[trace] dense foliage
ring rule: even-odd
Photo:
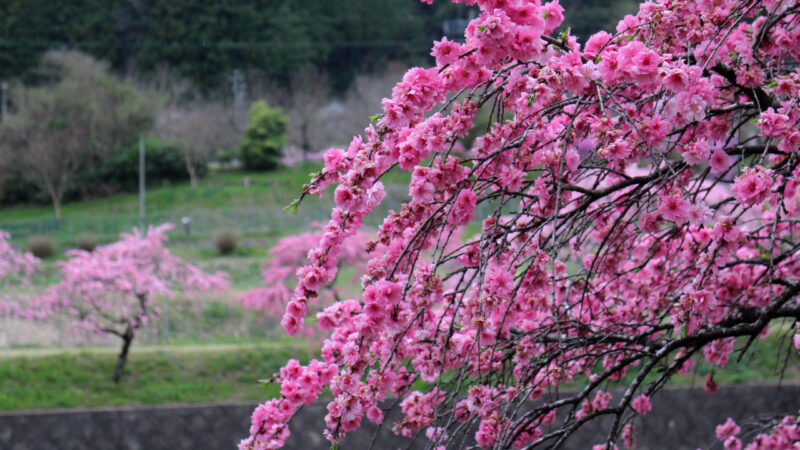
[[[241,159],[244,167],[250,170],[270,170],[277,167],[281,158],[283,148],[288,138],[287,131],[288,118],[284,115],[281,109],[268,107],[265,101],[257,101],[250,107],[250,123],[245,127],[239,147]]]
[[[411,68],[383,104],[383,115],[345,149],[328,150],[324,167],[304,188],[306,194],[319,194],[333,184],[336,206],[316,248],[311,249],[281,323],[290,335],[300,332],[311,306],[337,274],[342,249],[385,195],[381,177],[395,167],[410,172],[409,201],[385,217],[376,239],[387,250],[371,256],[363,273],[361,298],[339,301],[317,314],[317,326],[330,332],[320,356],[305,366],[290,360],[277,376],[282,395],[258,407],[252,415],[251,436],[240,443],[241,449],[281,447],[290,433],[288,422],[300,406],[314,402],[325,387],[332,393],[323,433],[334,444],[366,419],[384,423],[383,401],[394,396],[403,414],[392,429],[403,436],[424,435],[433,449],[462,444],[466,431],[483,448],[561,447],[580,426],[606,415],[612,420],[597,448],[634,447],[637,421],[652,408],[651,399],[672,377],[702,360],[722,371],[730,359],[753,350],[752,342],[777,328],[800,349],[800,253],[800,103],[800,5],[793,1],[664,0],[643,2],[637,15],[622,18],[614,33],[596,32],[583,45],[567,31],[556,33],[565,12],[556,0],[453,0],[479,6],[482,13],[467,26],[465,44],[443,39],[434,44],[435,68]],[[797,418],[789,417],[772,422],[773,431],[754,437],[748,449],[791,448],[800,442]],[[493,123],[476,138],[467,154],[455,152],[456,144],[471,131],[478,110],[490,109]],[[727,450],[743,448],[739,427],[732,420],[716,429]],[[478,226],[480,232],[462,242],[454,232]],[[624,389],[614,396],[607,389],[615,383]],[[707,378],[706,390],[716,392],[714,378]]]
[[[92,198],[98,196],[138,190],[139,176],[139,142],[135,141],[126,145],[85,167],[76,171],[74,181],[64,194],[64,201]],[[178,148],[153,136],[144,136],[144,140],[146,152],[145,167],[147,177],[146,182],[148,186],[159,186],[189,179],[182,153]],[[47,204],[50,200],[46,192],[42,191],[25,177],[23,173],[16,171],[7,173],[0,190],[0,205],[37,204]],[[207,167],[203,165],[198,168],[199,177],[207,174]]]
[[[176,74],[194,81],[202,88],[214,88],[225,83],[234,69],[259,70],[276,79],[285,81],[298,68],[311,64],[330,73],[332,82],[338,89],[345,88],[357,71],[388,59],[418,58],[425,55],[428,42],[441,34],[441,18],[457,15],[451,7],[425,8],[406,0],[357,0],[335,3],[324,0],[235,1],[131,0],[11,0],[0,3],[0,79],[22,75],[35,65],[44,50],[65,47],[91,53],[121,69],[138,68],[138,72],[151,73],[164,67]],[[382,13],[390,10],[394,13],[390,16]]]
[[[102,189],[104,194],[120,191],[133,191],[138,188],[139,172],[140,145],[138,141],[134,141],[109,155],[94,167],[81,174],[76,181],[76,194],[88,189],[89,184]],[[148,185],[155,186],[170,182],[185,180],[189,178],[182,155],[181,151],[173,145],[153,136],[144,136],[145,152],[145,169]],[[204,176],[208,169],[204,164],[198,167],[200,176]]]

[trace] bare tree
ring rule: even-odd
[[[342,145],[348,142],[354,135],[360,135],[363,131],[363,118],[372,116],[381,111],[379,107],[382,98],[391,96],[392,87],[402,78],[404,71],[400,65],[390,64],[384,71],[374,73],[358,75],[350,89],[339,100],[333,99],[323,107],[318,114],[319,127],[317,133],[324,137],[324,142],[321,149],[335,145]]]
[[[277,100],[283,107],[284,111],[290,116],[289,127],[289,134],[290,144],[302,150],[303,161],[307,160],[310,153],[321,150],[322,146],[327,145],[325,131],[322,126],[320,113],[324,106],[331,102],[331,93],[328,86],[327,76],[314,67],[308,67],[296,72],[292,77],[289,84],[288,90],[282,91]]]
[[[359,75],[350,89],[341,96],[336,96],[330,91],[326,74],[313,67],[309,67],[298,71],[292,78],[287,89],[281,90],[274,87],[267,89],[266,96],[282,107],[291,118],[289,125],[290,147],[301,149],[303,162],[307,160],[309,156],[334,145],[341,145],[355,135],[361,134],[363,130],[362,118],[377,113],[376,107],[382,98],[390,95],[392,87],[401,79],[404,72],[400,66],[391,65],[382,72]]]
[[[175,106],[167,107],[159,113],[156,124],[155,131],[158,136],[174,145],[181,150],[191,182],[191,187],[196,187],[202,170],[207,163],[216,156],[219,150],[233,147],[237,144],[240,134],[240,126],[233,110],[220,103],[195,103],[181,107]]]
[[[94,161],[105,156],[122,144],[134,139],[150,124],[153,105],[134,86],[111,75],[106,65],[82,53],[71,51],[52,51],[45,54],[41,68],[42,74],[57,81],[37,87],[20,87],[12,92],[16,111],[0,129],[0,144],[7,159],[13,162],[14,168],[47,193],[53,204],[56,217],[60,219],[63,197],[73,183],[76,173]]]

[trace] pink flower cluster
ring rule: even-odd
[[[298,268],[303,266],[309,252],[314,249],[323,235],[323,231],[310,231],[282,237],[269,251],[271,258],[262,266],[263,286],[252,289],[242,296],[240,300],[245,309],[263,311],[268,317],[281,317],[292,299],[292,291],[289,286],[294,278]],[[360,231],[345,239],[340,249],[338,265],[354,266],[363,271],[370,254],[367,250],[372,236],[368,234]],[[317,312],[334,303],[340,297],[351,294],[328,284],[318,286],[317,295],[313,300],[306,304],[306,311],[299,311],[297,302],[292,304],[292,313],[301,317],[309,312]],[[334,328],[328,317],[317,322],[317,326],[327,329]],[[371,254],[376,255],[382,251],[382,246],[377,246]],[[313,327],[306,327],[304,334],[308,335],[313,334]],[[356,284],[358,280],[356,276],[352,281]],[[321,225],[311,224],[316,227],[322,228]]]
[[[652,405],[648,396],[642,394],[636,398],[632,401],[631,406],[638,414],[644,415],[648,413],[652,409]]]
[[[281,392],[282,397],[271,400],[261,405],[252,413],[251,420],[250,437],[240,442],[239,448],[274,449],[281,448],[291,432],[286,424],[300,405],[312,403],[323,388],[328,385],[337,372],[337,367],[313,360],[306,366],[301,366],[297,360],[291,359],[280,371],[279,381],[282,383]]]
[[[21,252],[12,247],[10,241],[11,235],[0,229],[0,317],[11,317],[29,319],[42,318],[47,312],[36,308],[26,308],[21,298],[25,296],[15,288],[29,286],[30,278],[38,269],[40,265],[39,259],[27,252]]]
[[[437,70],[433,69],[413,68],[406,73],[402,81],[392,90],[392,99],[383,99],[383,109],[384,113],[381,124],[390,128],[401,128],[408,125],[418,123],[424,118],[423,113],[436,104],[444,100],[444,84]]]
[[[765,433],[761,433],[755,436],[750,443],[745,446],[740,438],[735,437],[741,432],[741,428],[730,418],[723,424],[716,426],[716,435],[719,440],[723,442],[724,450],[758,450],[791,449],[797,448],[800,444],[800,416],[785,416],[781,421],[777,422],[771,432]]]
[[[771,107],[762,113],[758,121],[758,126],[763,136],[781,140],[777,146],[778,150],[787,153],[796,153],[800,147],[800,133],[798,123],[800,120],[800,114],[795,106],[788,102],[784,102],[783,106],[776,111]],[[789,89],[784,84],[783,89]]]
[[[175,288],[179,287],[189,292],[220,292],[229,286],[227,274],[220,272],[209,274],[175,256],[163,245],[168,239],[166,232],[173,226],[167,224],[156,227],[150,227],[144,236],[136,229],[130,234],[123,234],[119,241],[101,246],[90,252],[82,250],[67,251],[68,260],[58,263],[62,270],[62,279],[44,292],[37,294],[34,299],[35,309],[52,312],[63,310],[74,316],[77,326],[92,332],[122,334],[128,325],[137,326],[147,322],[158,315],[159,309],[151,304],[159,298],[172,296]]]
[[[0,229],[0,283],[10,282],[14,279],[24,279],[32,275],[39,265],[39,260],[30,253],[26,252],[20,252],[13,248],[9,242],[11,238],[10,234]]]
[[[735,199],[739,202],[745,205],[755,205],[764,201],[767,197],[773,184],[773,171],[762,166],[747,167],[740,176],[736,178],[732,189]]]

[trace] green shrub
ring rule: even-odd
[[[217,235],[215,239],[215,244],[218,251],[220,255],[227,255],[233,253],[236,249],[238,245],[238,241],[236,236],[234,232],[230,230],[221,230]]]
[[[242,161],[245,168],[251,170],[271,170],[277,167],[281,156],[283,147],[287,140],[287,129],[288,119],[279,108],[269,108],[265,101],[258,101],[252,104],[250,111],[251,122],[246,126],[239,148]]]
[[[91,252],[97,247],[98,243],[96,236],[90,233],[81,233],[77,238],[75,244],[76,248],[89,252]]]
[[[55,245],[53,240],[48,236],[39,235],[41,236],[33,236],[29,238],[28,243],[29,251],[35,256],[43,259],[52,256],[55,252]]]
[[[7,205],[11,206],[26,203],[42,204],[47,205],[52,201],[45,192],[37,188],[36,185],[25,178],[22,173],[16,172],[10,172],[4,180],[0,180],[0,205]]]

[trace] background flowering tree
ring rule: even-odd
[[[323,231],[308,231],[281,238],[268,252],[271,258],[262,265],[263,286],[252,289],[240,298],[245,309],[262,311],[271,317],[281,317],[292,297],[291,284],[296,282],[296,272],[304,265],[308,252],[314,248],[323,235]],[[354,267],[357,273],[365,269],[365,264],[369,257],[367,249],[375,246],[370,241],[370,235],[360,231],[344,241],[338,261],[338,267]],[[306,308],[316,312],[343,299],[340,293],[342,286],[336,287],[337,277],[333,277],[326,285],[321,287],[312,304],[306,304]],[[315,326],[305,326],[304,335],[313,334]],[[345,281],[344,286],[358,284],[357,274],[353,280]]]
[[[287,303],[292,299],[292,289],[287,285],[294,282],[297,269],[303,266],[309,251],[315,248],[317,243],[323,234],[323,231],[306,231],[281,238],[269,251],[270,259],[262,265],[263,286],[252,289],[240,298],[246,309],[261,310],[272,316],[281,317],[285,310]],[[342,248],[342,255],[337,261],[340,266],[352,266],[360,269],[369,256],[367,249],[370,242],[370,235],[364,232],[359,232],[346,240]],[[315,300],[319,303],[314,305],[314,309],[319,309],[341,299],[334,279],[320,290],[320,294]],[[314,228],[323,228],[317,224]]]
[[[17,287],[28,285],[30,276],[38,269],[40,261],[30,253],[26,252],[21,252],[13,248],[10,243],[10,234],[0,229],[0,316],[8,316],[15,317],[21,315],[21,310],[19,304],[19,299],[16,290]]]
[[[292,285],[296,284],[298,272],[305,264],[309,251],[313,250],[324,235],[324,230],[303,232],[282,238],[268,251],[271,258],[262,265],[263,286],[252,289],[240,298],[245,309],[262,311],[271,317],[282,317],[292,299]],[[336,276],[318,290],[318,294],[306,306],[306,311],[314,314],[335,303],[345,300],[347,295],[353,295],[353,287],[358,285],[360,276],[367,268],[367,260],[385,251],[385,247],[374,239],[374,234],[359,231],[344,241],[337,259]],[[318,328],[315,324],[304,324],[301,334],[312,335]],[[349,280],[340,278],[342,267],[355,271]],[[327,317],[322,317],[321,329],[328,329],[332,326],[327,321]],[[324,228],[320,225],[312,224],[316,228]]]
[[[290,433],[287,423],[299,406],[314,401],[326,385],[332,391],[324,435],[334,443],[366,419],[383,423],[382,400],[397,397],[404,417],[391,426],[401,435],[425,434],[433,448],[443,446],[469,429],[483,448],[559,447],[582,425],[602,415],[614,418],[599,448],[632,447],[635,419],[651,410],[651,396],[676,374],[687,371],[698,357],[723,368],[734,353],[743,354],[777,322],[789,322],[796,346],[800,346],[794,322],[800,319],[800,270],[797,217],[800,210],[800,110],[799,106],[800,8],[795,1],[661,0],[643,2],[637,15],[624,17],[614,33],[598,32],[582,45],[567,31],[553,37],[564,16],[558,1],[540,4],[538,0],[453,0],[480,7],[480,15],[467,26],[464,44],[444,39],[433,46],[436,68],[411,68],[383,104],[383,115],[346,149],[329,149],[324,167],[305,188],[305,194],[320,194],[332,184],[337,207],[304,268],[282,321],[288,333],[297,334],[322,287],[334,279],[345,240],[362,228],[363,220],[384,197],[381,175],[396,167],[411,172],[410,200],[384,219],[377,238],[387,249],[367,262],[361,297],[336,303],[318,314],[318,326],[331,330],[320,359],[303,366],[292,360],[280,371],[281,396],[256,408],[249,436],[240,448],[278,448]],[[797,421],[789,418],[772,433],[756,438],[749,448],[785,448],[800,439]],[[488,109],[494,121],[465,155],[454,151],[456,144],[470,132],[476,112]],[[742,447],[735,422],[717,430],[727,449]],[[447,250],[455,232],[478,221],[481,233]],[[613,397],[606,389],[611,382],[622,382],[623,392]],[[557,388],[568,384],[579,387],[576,393],[557,395]],[[415,391],[415,381],[424,381],[431,387]]]
[[[63,310],[73,316],[78,327],[94,332],[114,335],[122,339],[122,346],[113,373],[113,381],[118,382],[121,377],[131,345],[139,328],[148,324],[160,311],[152,304],[157,297],[171,297],[176,289],[184,289],[190,291],[218,291],[226,289],[228,285],[227,277],[224,273],[206,274],[196,267],[171,254],[163,245],[167,238],[166,232],[173,227],[167,224],[156,227],[150,227],[144,236],[136,229],[130,234],[122,234],[119,241],[99,247],[93,251],[75,250],[68,252],[69,259],[61,264],[63,275],[60,282],[50,287],[35,300],[31,309],[52,313]]]

